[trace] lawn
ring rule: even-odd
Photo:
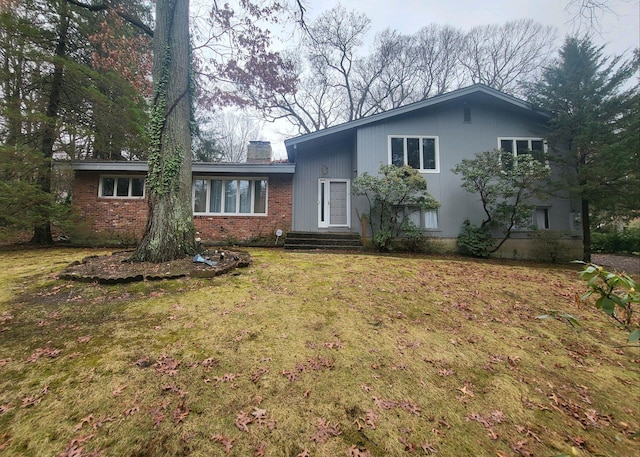
[[[55,275],[69,263],[97,252],[84,250],[0,251],[0,456],[280,456],[342,457],[431,455],[444,456],[637,456],[640,426],[639,349],[625,346],[626,337],[598,311],[575,300],[584,290],[574,268],[455,258],[285,252],[281,250],[251,250],[253,264],[230,275],[207,279],[184,279],[109,285],[60,281]],[[554,309],[578,316],[582,327],[575,330],[564,320],[535,318]]]

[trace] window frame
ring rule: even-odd
[[[410,205],[405,205],[404,207],[403,216],[410,219],[418,228],[425,232],[434,232],[441,231],[440,227],[439,214],[439,209],[428,209],[424,210],[419,207]],[[427,218],[428,214],[433,214],[433,218],[436,224],[434,227],[427,227]]]
[[[408,166],[408,154],[407,139],[418,139],[420,147],[419,154],[420,168],[415,168],[421,173],[428,173],[435,174],[440,173],[439,140],[439,136],[435,135],[420,135],[398,134],[388,135],[388,163],[393,164],[392,144],[392,140],[398,138],[403,138],[403,149],[404,157],[403,164]],[[434,154],[435,168],[424,168],[424,151],[423,147],[425,138],[426,139],[434,140]]]
[[[252,217],[261,217],[268,216],[269,184],[269,179],[265,177],[222,177],[194,176],[192,180],[192,203],[191,207],[194,216],[229,216]],[[204,202],[205,208],[205,212],[196,211],[195,207],[196,199],[196,181],[206,181],[206,197]],[[255,212],[256,204],[256,182],[263,182],[267,185],[265,187],[264,204],[264,212],[259,213]],[[220,212],[211,212],[211,199],[213,186],[212,181],[221,181],[219,201]],[[240,212],[242,202],[241,181],[249,181],[249,188],[248,193],[250,197],[249,205],[250,207],[250,212]],[[235,189],[235,212],[227,211],[227,182],[236,182]]]
[[[531,148],[533,141],[538,141],[542,143],[542,148],[543,160],[539,161],[548,168],[549,164],[547,154],[548,156],[548,147],[547,142],[544,138],[536,137],[515,137],[506,136],[502,137],[497,137],[497,149],[503,153],[509,152],[503,150],[502,145],[502,141],[511,141],[512,145],[511,144],[512,149],[511,153],[513,158],[514,163],[518,159],[518,154],[517,141],[527,141],[529,146],[527,151],[534,151]],[[501,163],[502,161],[502,153],[500,156]],[[535,159],[535,155],[531,154]]]
[[[99,176],[98,197],[108,199],[144,199],[146,196],[146,176],[140,175],[126,175],[107,174]],[[122,195],[117,195],[118,183],[118,179],[126,179],[129,181],[128,188],[128,193],[126,196]],[[113,191],[115,195],[103,195],[104,185],[104,179],[109,179],[109,178],[114,180]],[[133,179],[138,179],[142,181],[142,195],[132,195],[133,187]]]

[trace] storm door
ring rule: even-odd
[[[350,181],[343,179],[320,179],[318,186],[318,228],[341,227],[350,227],[350,201],[349,197],[350,187]]]

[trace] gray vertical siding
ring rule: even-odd
[[[480,223],[484,215],[478,198],[462,189],[460,177],[451,172],[452,168],[464,158],[470,158],[477,152],[496,149],[498,137],[541,137],[537,121],[531,117],[509,111],[501,107],[483,104],[470,104],[471,114],[471,123],[463,123],[463,112],[464,106],[462,102],[453,102],[443,106],[429,109],[428,113],[415,113],[410,117],[392,119],[376,124],[361,127],[357,133],[357,155],[358,173],[368,172],[372,174],[376,174],[381,164],[388,164],[388,135],[431,135],[439,137],[439,151],[440,169],[439,173],[425,173],[429,191],[441,204],[438,214],[439,229],[433,236],[456,237],[464,219],[468,218],[475,223]],[[569,203],[567,199],[555,199],[549,202],[539,202],[551,207],[550,214],[551,228],[555,230],[569,230]],[[354,206],[361,204],[354,201]]]
[[[427,106],[423,109],[399,111],[399,115],[375,117],[369,122],[355,122],[353,128],[337,129],[337,134],[320,135],[298,144],[295,156],[297,165],[294,181],[294,230],[317,231],[318,190],[318,177],[352,179],[365,172],[377,175],[380,165],[388,163],[388,135],[438,136],[439,150],[439,173],[424,173],[429,191],[441,204],[438,214],[439,229],[433,232],[432,236],[456,237],[464,220],[468,218],[474,223],[480,223],[484,216],[478,197],[462,190],[460,177],[452,173],[451,169],[463,159],[472,157],[476,152],[497,149],[499,137],[522,137],[535,138],[544,137],[540,129],[541,116],[527,110],[516,102],[501,100],[497,97],[480,94],[482,96],[449,100],[444,103]],[[551,230],[568,231],[571,227],[569,214],[574,211],[568,198],[555,198],[547,202],[539,202],[540,206],[549,207]],[[367,212],[366,202],[361,198],[351,197],[351,231],[360,231],[359,215]],[[464,106],[470,107],[471,122],[464,122]],[[321,173],[324,165],[327,170],[326,176]]]
[[[296,151],[296,172],[294,176],[293,195],[294,212],[293,217],[293,231],[318,231],[318,182],[319,178],[338,179],[353,179],[355,152],[354,141],[351,139],[340,143],[328,143],[312,149],[300,149]],[[323,167],[326,167],[326,174],[323,174]]]

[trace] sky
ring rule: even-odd
[[[608,0],[610,10],[599,13],[597,27],[589,27],[588,23],[578,23],[574,20],[576,15],[576,8],[566,7],[570,0],[341,0],[303,0],[306,6],[305,19],[310,22],[323,12],[335,6],[339,3],[349,11],[353,10],[364,13],[371,19],[371,29],[367,38],[373,39],[375,33],[390,28],[406,34],[412,34],[428,24],[450,25],[465,31],[479,25],[499,24],[518,19],[532,19],[542,24],[557,27],[558,48],[566,35],[590,33],[594,44],[605,45],[604,54],[609,55],[629,53],[635,48],[640,46],[640,0]],[[271,141],[276,158],[286,158],[282,133],[267,124],[264,129],[265,139]]]

